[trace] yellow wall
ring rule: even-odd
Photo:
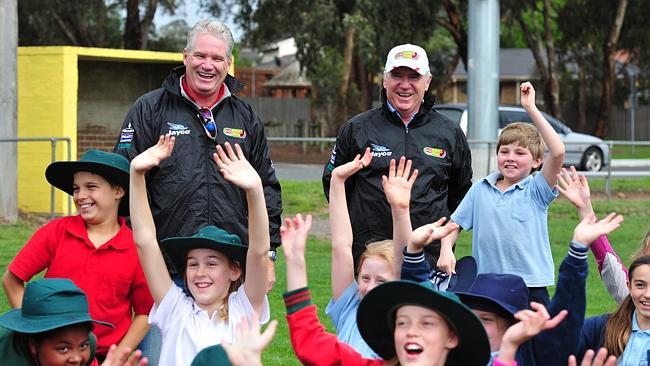
[[[71,47],[32,47],[18,50],[18,137],[68,137],[72,138],[71,149],[72,156],[76,156],[77,100],[77,56]],[[52,159],[51,142],[20,142],[18,146],[18,203],[20,209],[29,212],[50,212],[50,187],[45,178],[45,169]],[[56,212],[64,214],[67,210],[67,194],[56,189],[55,204]],[[67,160],[67,144],[63,141],[57,142],[56,160]]]
[[[69,137],[71,141],[70,151],[73,161],[77,155],[77,128],[78,60],[100,60],[109,62],[178,63],[182,61],[182,53],[71,47],[18,47],[18,137]],[[46,213],[50,212],[50,186],[45,178],[45,170],[52,160],[51,142],[18,142],[18,206],[22,211]],[[55,212],[59,215],[68,213],[68,194],[55,189]],[[68,160],[68,147],[66,141],[58,141],[55,160]],[[233,64],[230,71],[234,74]]]

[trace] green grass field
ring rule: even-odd
[[[629,265],[631,255],[638,248],[650,222],[650,197],[642,199],[628,200],[594,201],[595,212],[600,216],[608,212],[615,211],[624,215],[625,220],[621,228],[610,236],[610,241],[624,261]],[[271,318],[279,320],[279,327],[272,344],[264,354],[264,363],[270,365],[298,365],[291,348],[285,317],[285,312],[281,294],[286,287],[286,282],[283,255],[280,249],[276,265],[277,279],[276,289],[270,294]],[[330,283],[330,244],[321,238],[311,237],[308,245],[307,256],[309,283],[314,301],[318,306],[321,320],[328,329],[332,330],[331,323],[323,312],[331,294]],[[312,213],[321,218],[327,218],[326,201],[322,195],[320,182],[282,182],[285,213],[289,216],[299,212]],[[549,213],[549,227],[552,250],[557,268],[566,254],[569,240],[571,239],[573,228],[577,223],[577,215],[574,208],[565,200],[559,199],[551,205]],[[6,266],[36,228],[34,224],[22,221],[13,225],[0,225],[0,271],[4,272]],[[616,305],[607,292],[598,275],[592,258],[590,258],[590,272],[587,285],[588,315],[594,315],[614,310]],[[457,258],[470,254],[471,233],[463,232],[457,245]],[[633,187],[632,192],[644,185],[639,182],[621,183],[622,186]],[[10,309],[3,295],[0,299],[0,313]],[[598,190],[598,184],[594,182],[594,190]]]

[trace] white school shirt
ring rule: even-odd
[[[220,319],[216,311],[209,317],[207,312],[199,307],[191,297],[185,294],[181,288],[173,284],[159,304],[154,304],[149,317],[149,322],[159,327],[162,333],[162,343],[159,361],[159,366],[189,366],[198,352],[205,348],[223,342],[232,342],[235,334],[235,328],[241,321],[242,316],[246,316],[249,321],[252,319],[253,309],[242,285],[234,292],[229,295],[228,302],[228,321],[226,322]],[[265,297],[260,316],[260,323],[263,324],[269,321],[270,313],[268,299]]]

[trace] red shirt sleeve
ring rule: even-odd
[[[310,305],[299,310],[287,316],[290,332],[291,341],[296,355],[303,365],[323,366],[327,365],[356,366],[380,366],[385,364],[385,360],[369,359],[365,359],[350,346],[343,342],[339,341],[335,335],[327,332],[318,319],[315,305]]]
[[[59,228],[62,219],[58,219],[48,223],[37,230],[18,253],[12,262],[8,265],[8,270],[23,281],[27,282],[35,275],[49,267],[56,251],[56,247],[59,241],[56,237],[58,233],[62,233],[65,229]]]

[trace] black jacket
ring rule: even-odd
[[[389,161],[404,156],[413,161],[412,169],[418,169],[419,173],[412,189],[410,207],[412,226],[416,228],[435,221],[443,216],[448,217],[456,208],[470,187],[472,178],[471,155],[465,136],[458,124],[432,109],[434,102],[432,95],[427,94],[420,110],[411,122],[406,126],[397,115],[389,110],[384,91],[382,106],[362,113],[352,118],[341,128],[330,160],[325,167],[322,178],[325,195],[329,197],[331,173],[334,168],[350,161],[358,154],[363,154],[366,147],[371,147],[373,157],[369,167],[361,170],[346,181],[346,190],[355,245],[364,245],[371,241],[392,238],[392,221],[390,208],[382,188],[381,177],[388,174]]]
[[[181,66],[173,70],[163,83],[163,87],[144,94],[135,103],[125,118],[120,136],[114,150],[130,160],[157,142],[160,135],[170,132],[176,137],[174,150],[170,158],[163,161],[160,167],[152,170],[147,177],[147,190],[159,240],[170,237],[194,235],[202,226],[215,225],[239,236],[244,244],[248,242],[248,218],[245,192],[224,179],[212,158],[216,145],[227,142],[239,144],[250,163],[257,171],[263,183],[269,218],[272,249],[280,245],[279,230],[282,210],[281,189],[271,161],[263,124],[249,105],[233,94],[221,100],[212,111],[217,127],[216,142],[209,138],[205,132],[200,114],[196,107],[180,94],[180,77],[186,70]],[[229,75],[224,82],[231,93],[235,93],[243,87],[242,83]]]

